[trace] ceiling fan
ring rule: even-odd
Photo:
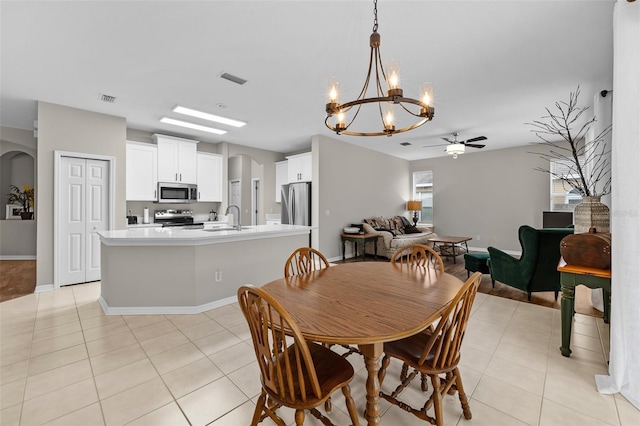
[[[479,149],[485,147],[485,144],[479,144],[473,143],[484,140],[488,138],[484,136],[480,136],[468,139],[464,141],[459,141],[457,138],[459,135],[458,131],[453,133],[454,139],[452,140],[443,136],[442,139],[448,142],[446,150],[447,153],[453,156],[454,159],[456,159],[458,155],[464,153],[466,147],[478,148]],[[436,145],[426,146],[424,147],[442,146],[446,144],[441,145]]]

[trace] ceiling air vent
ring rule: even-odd
[[[101,94],[100,100],[104,102],[113,103],[115,102],[116,98],[117,97],[109,95],[103,94]]]
[[[399,144],[402,146],[408,146],[413,145],[409,142],[403,142]]]
[[[241,78],[225,72],[220,75],[221,78],[228,80],[237,84],[241,85],[246,84],[247,80]]]

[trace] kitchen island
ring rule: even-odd
[[[269,225],[247,226],[238,231],[225,225],[215,226],[208,225],[203,229],[187,229],[152,227],[100,232],[101,248],[101,295],[99,301],[106,315],[151,314],[184,314],[197,313],[235,302],[237,289],[242,285],[249,284],[258,286],[283,276],[284,264],[290,253],[299,247],[308,246],[311,227],[291,225]]]

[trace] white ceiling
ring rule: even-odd
[[[612,14],[615,0],[533,1],[417,1],[379,0],[378,15],[382,61],[400,61],[405,95],[417,97],[419,84],[430,80],[435,88],[435,120],[413,131],[389,137],[338,137],[324,126],[327,79],[339,77],[344,101],[355,97],[364,83],[373,21],[372,1],[66,1],[4,1],[0,2],[1,35],[1,74],[0,125],[31,130],[36,117],[38,100],[127,118],[127,127],[217,143],[223,141],[286,153],[310,147],[311,135],[322,134],[409,160],[446,155],[443,147],[423,147],[444,143],[440,138],[458,130],[461,140],[487,135],[486,150],[522,145],[537,140],[525,123],[540,118],[556,101],[568,99],[569,92],[581,86],[581,105],[591,105],[594,94],[612,87]],[[246,126],[219,136],[175,127],[158,122],[162,116],[181,118],[170,110],[177,104],[249,122]],[[218,77],[225,71],[248,80],[242,87]],[[114,104],[100,102],[101,93],[118,97]]]

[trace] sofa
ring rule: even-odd
[[[425,226],[415,226],[406,218],[402,216],[395,216],[390,218],[378,217],[363,220],[362,226],[365,233],[380,235],[377,242],[377,255],[386,257],[390,259],[397,250],[407,245],[414,244],[419,244],[432,245],[428,242],[428,238],[437,237],[433,227]],[[366,248],[366,254],[374,255],[374,247],[370,243]]]
[[[488,264],[492,279],[527,292],[528,300],[531,300],[531,292],[554,291],[556,300],[561,287],[560,282],[560,273],[556,270],[560,259],[560,243],[563,238],[574,233],[573,228],[552,228],[536,229],[523,224],[519,229],[518,233],[522,251],[520,258],[516,258],[494,247],[488,247],[489,257]]]

